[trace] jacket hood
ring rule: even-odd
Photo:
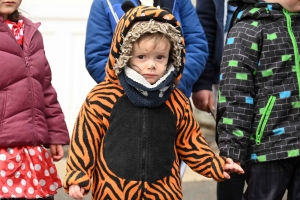
[[[108,61],[106,65],[106,79],[118,84],[119,83],[118,76],[119,74],[127,64],[132,50],[132,43],[134,42],[145,33],[153,33],[160,32],[168,36],[172,44],[172,48],[171,63],[175,68],[177,73],[175,78],[179,81],[182,75],[185,59],[184,38],[181,29],[180,24],[171,13],[166,10],[154,7],[144,6],[138,6],[128,10],[122,17],[117,24],[113,38],[109,56]]]
[[[233,20],[233,25],[239,22],[240,21],[252,19],[253,20],[261,20],[268,19],[273,20],[271,21],[277,20],[280,18],[284,18],[284,16],[282,12],[283,7],[279,4],[275,3],[270,3],[260,2],[255,4],[249,5],[250,4],[245,4],[241,6],[237,9],[236,17]]]

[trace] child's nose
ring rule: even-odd
[[[156,68],[155,63],[152,59],[151,61],[149,61],[148,65],[148,69],[152,69],[152,70]]]

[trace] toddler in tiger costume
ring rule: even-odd
[[[67,163],[67,171],[64,181],[64,188],[73,199],[80,199],[92,189],[93,200],[129,200],[152,199],[160,200],[167,199],[182,199],[182,192],[179,165],[179,159],[185,161],[195,172],[218,181],[230,178],[229,173],[234,172],[243,173],[242,168],[230,159],[217,156],[209,146],[202,135],[200,127],[193,115],[188,99],[176,86],[182,75],[185,57],[184,41],[179,23],[171,13],[165,10],[146,6],[131,7],[123,6],[125,13],[117,25],[113,39],[109,57],[106,67],[106,76],[105,80],[93,88],[88,95],[80,111],[74,127]]]

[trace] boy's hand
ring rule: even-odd
[[[200,90],[196,92],[193,92],[192,95],[192,100],[195,107],[200,110],[205,111],[209,113],[211,112],[215,112],[214,101],[214,96],[212,91],[208,90]]]
[[[83,200],[84,188],[81,188],[77,185],[71,185],[69,188],[69,196],[73,198],[75,200]]]
[[[51,144],[53,145],[49,145],[52,158],[54,161],[58,161],[62,159],[64,155],[64,153],[62,145],[55,145]]]
[[[223,174],[226,179],[230,179],[230,175],[228,175],[232,172],[235,172],[239,174],[244,174],[244,171],[240,165],[240,162],[239,164],[234,162],[231,158],[226,158],[226,163],[224,167],[224,171]]]

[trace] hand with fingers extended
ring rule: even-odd
[[[73,198],[75,200],[83,200],[84,194],[83,196],[84,192],[84,188],[81,187],[77,185],[71,185],[69,188],[69,196]]]
[[[235,162],[230,158],[226,158],[226,163],[224,167],[224,171],[223,174],[226,179],[230,179],[230,173],[235,172],[239,174],[244,174],[244,171],[240,165],[240,162]]]

